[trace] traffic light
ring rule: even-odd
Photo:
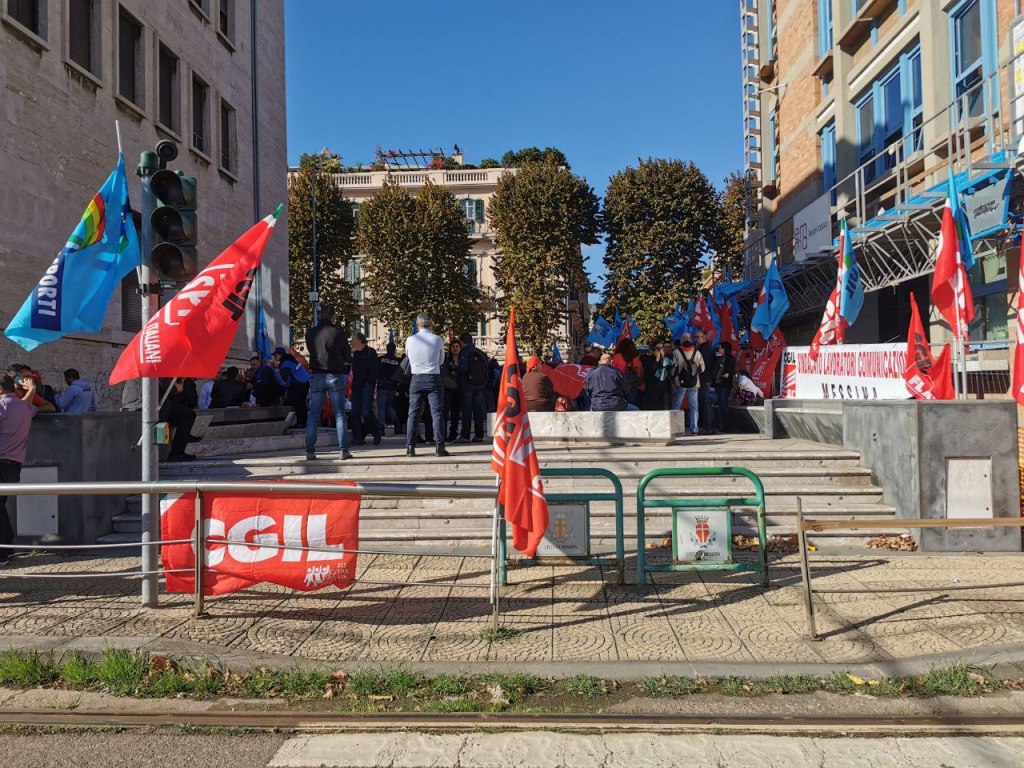
[[[150,181],[150,189],[155,199],[156,205],[151,217],[151,223],[154,236],[154,244],[150,255],[152,266],[162,284],[180,284],[189,280],[198,272],[197,248],[197,217],[196,213],[197,191],[197,182],[195,178],[167,169],[160,169],[153,174]]]

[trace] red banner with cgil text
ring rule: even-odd
[[[228,594],[264,582],[302,591],[312,591],[331,586],[347,588],[355,579],[358,546],[360,497],[289,496],[269,495],[265,497],[224,493],[208,493],[203,496],[204,537],[205,541],[203,591],[205,595]],[[195,528],[195,494],[169,494],[161,499],[161,540],[193,539]],[[167,591],[171,593],[194,593],[195,552],[193,542],[161,546],[161,556],[166,575]],[[283,545],[316,548],[324,551],[278,548]]]

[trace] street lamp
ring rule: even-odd
[[[329,149],[325,146],[321,151],[312,157],[313,173],[311,180],[312,198],[312,264],[311,287],[309,298],[312,305],[312,318],[314,326],[318,324],[319,314],[319,298],[318,294],[319,284],[318,278],[319,262],[317,247],[317,237],[316,192],[322,161],[329,156]]]

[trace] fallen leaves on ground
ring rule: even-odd
[[[867,544],[868,548],[895,551],[916,551],[918,547],[917,543],[910,534],[903,534],[896,536],[881,536],[870,539]]]

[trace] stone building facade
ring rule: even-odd
[[[164,138],[177,142],[179,153],[172,166],[198,178],[199,264],[205,266],[254,222],[286,200],[286,147],[283,0],[3,0],[0,4],[0,198],[0,258],[6,277],[0,289],[0,328],[8,323],[75,227],[86,205],[118,161],[115,120],[120,124],[132,203],[138,208],[139,183],[134,171],[140,154]],[[111,303],[100,335],[72,335],[28,353],[0,336],[0,362],[22,361],[40,370],[48,382],[62,385],[61,371],[74,366],[96,388],[101,409],[117,408],[121,388],[107,385],[110,369],[139,326],[135,275],[130,275]],[[264,258],[263,299],[272,341],[288,340],[287,228],[286,215],[269,242]],[[251,295],[248,315],[231,350],[230,357],[244,360],[253,346],[255,293]]]
[[[1012,243],[1014,215],[1022,200],[1016,181],[1018,143],[1024,131],[1024,58],[1024,18],[1017,0],[740,0],[745,168],[750,190],[744,276],[757,282],[772,259],[777,257],[793,306],[782,327],[791,343],[807,343],[816,329],[834,280],[839,220],[847,220],[867,291],[863,312],[847,337],[850,342],[882,342],[906,338],[911,293],[926,316],[930,313],[932,341],[947,340],[949,331],[930,307],[929,296],[946,185],[951,173],[972,227],[972,245],[979,262],[969,275],[978,317],[970,329],[974,350],[969,369],[988,375],[994,389],[1008,383],[1005,360],[1010,338],[1019,244]]]
[[[481,169],[374,171],[334,174],[334,180],[344,191],[345,197],[358,206],[382,188],[389,175],[412,194],[427,181],[450,189],[464,210],[471,239],[471,251],[467,269],[474,276],[484,296],[477,327],[472,330],[479,346],[489,353],[495,353],[504,346],[505,339],[501,336],[502,324],[496,314],[497,287],[494,271],[494,259],[496,252],[496,235],[489,219],[489,206],[500,177],[516,170],[505,168]],[[563,350],[577,346],[586,334],[589,326],[589,309],[584,291],[580,302],[575,293],[570,297],[553,297],[552,301],[560,301],[565,308],[565,319],[555,333]],[[357,285],[355,293],[363,308],[363,329],[373,347],[384,350],[389,334],[388,328],[374,317],[371,298],[358,284],[362,276],[360,257],[356,256],[346,267],[346,279]],[[404,336],[409,330],[395,331],[396,336]]]

